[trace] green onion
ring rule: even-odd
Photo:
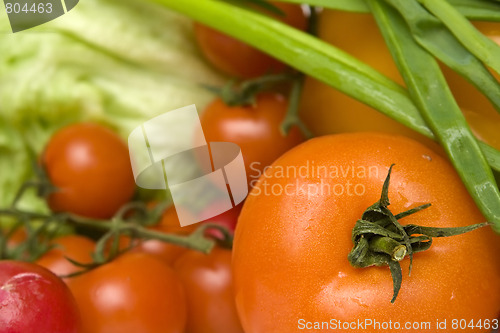
[[[468,18],[472,20],[500,21],[500,3],[489,0],[448,0],[458,11]],[[309,0],[305,1],[299,0],[278,0],[278,1],[301,4],[306,3],[314,6],[338,10],[364,13],[368,13],[371,11],[364,0]]]
[[[487,0],[448,0],[455,8],[468,18],[472,20],[500,21],[500,3],[495,1]]]
[[[448,66],[463,76],[487,97],[500,113],[500,85],[480,60],[457,40],[454,36],[443,23],[427,11],[415,0],[389,0],[387,2],[397,9],[404,18],[417,42],[429,52]]]
[[[448,86],[436,60],[416,43],[403,19],[396,10],[380,0],[368,0],[369,5],[389,48],[414,100],[417,104],[428,124],[447,153],[470,194],[488,221],[493,222],[498,231],[500,231],[500,193],[488,164]]]
[[[151,0],[183,14],[245,42],[265,52],[307,74],[374,108],[414,130],[430,138],[435,139],[434,133],[429,127],[405,89],[367,65],[344,52],[314,37],[290,27],[265,15],[231,5],[223,1],[211,0],[200,1],[196,0]],[[441,124],[439,120],[424,112],[433,129],[438,131],[439,139],[444,142],[452,160],[465,180],[466,186],[488,219],[494,223],[500,232],[500,216],[498,216],[498,190],[492,180],[491,172],[485,163],[486,160],[494,170],[500,171],[500,152],[482,142],[476,143],[467,126],[464,127],[462,114],[457,114],[462,122]],[[443,126],[450,127],[466,139],[466,149],[470,149],[474,157],[474,167],[468,171],[480,171],[479,175],[469,173],[465,176],[464,169],[472,164],[472,160],[467,156],[468,150],[458,152],[461,148],[453,144],[449,137],[444,137],[445,132],[439,132]],[[445,102],[454,103],[453,97],[447,96]],[[447,121],[449,117],[440,113],[437,116]],[[315,5],[318,0],[300,1]],[[493,195],[484,199],[486,193]],[[445,85],[444,79],[438,83]],[[436,86],[436,82],[432,82],[432,87]],[[430,56],[424,51],[426,58]],[[486,156],[482,155],[479,147]]]
[[[364,13],[369,13],[370,9],[369,8],[364,0],[310,0],[306,1],[300,0],[279,0],[277,1],[293,3],[302,4],[306,3],[312,6],[320,7],[339,10],[346,11]]]
[[[168,7],[258,48],[307,74],[327,83],[342,92],[380,111],[401,123],[429,137],[433,136],[432,132],[426,125],[418,110],[409,97],[408,92],[401,86],[369,66],[341,50],[330,45],[304,32],[300,31],[267,16],[237,7],[221,1],[211,0],[185,0],[181,1],[171,0],[151,0]]]
[[[452,31],[455,36],[465,47],[485,64],[500,74],[500,46],[493,41],[482,34],[462,15],[452,6],[445,0],[417,0],[421,3],[431,12],[437,17]]]

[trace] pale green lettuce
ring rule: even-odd
[[[224,79],[207,64],[201,56],[194,40],[191,21],[184,17],[142,0],[82,0],[74,9],[65,15],[39,27],[13,34],[4,10],[0,7],[0,207],[4,207],[10,203],[16,191],[24,181],[32,176],[31,158],[40,152],[52,133],[66,124],[82,120],[91,120],[113,126],[124,139],[137,126],[144,121],[164,112],[194,103],[200,111],[214,96],[201,86],[205,84],[214,85],[221,84]],[[32,208],[43,209],[43,203],[33,195],[22,202]]]

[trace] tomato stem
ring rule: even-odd
[[[113,218],[111,223],[107,220],[92,219],[68,213],[48,214],[43,214],[24,211],[16,209],[11,208],[0,210],[0,216],[7,216],[16,218],[20,221],[42,220],[46,226],[50,220],[60,224],[69,224],[75,226],[100,230],[106,232],[103,238],[114,238],[111,250],[113,257],[119,253],[118,248],[118,237],[123,234],[132,236],[135,239],[154,239],[184,247],[205,253],[209,253],[215,244],[215,241],[204,237],[205,230],[209,227],[215,228],[210,225],[200,227],[194,232],[188,236],[180,236],[156,231],[148,229],[140,224],[124,220],[118,217]],[[6,243],[7,235],[0,234],[2,241],[0,244]]]
[[[366,210],[353,228],[352,235],[354,246],[347,258],[353,267],[363,268],[373,266],[389,266],[393,282],[393,296],[390,303],[395,302],[402,284],[402,276],[399,261],[403,260],[406,256],[410,256],[409,275],[411,271],[413,253],[429,250],[433,237],[447,237],[462,234],[492,224],[487,222],[475,224],[463,227],[441,228],[419,226],[410,224],[402,227],[398,220],[427,208],[431,205],[429,204],[422,205],[395,215],[387,208],[390,204],[388,197],[389,181],[394,164],[389,167],[387,176],[384,182],[380,199]]]
[[[34,226],[30,224],[30,219],[25,216],[19,217],[21,213],[15,208],[11,208],[4,210],[0,210],[0,216],[14,217],[18,218],[11,227],[4,230],[0,230],[0,260],[7,259],[25,261],[34,261],[37,259],[54,246],[50,243],[50,239],[53,238],[57,231],[57,229],[53,228],[54,225],[52,220],[48,218],[47,222],[39,226]],[[25,240],[22,241],[15,245],[9,245],[9,240],[23,227],[25,234]]]
[[[218,238],[216,237],[214,238],[219,246],[220,247],[230,250],[232,249],[233,245],[234,236],[233,235],[229,230],[228,228],[214,223],[207,223],[200,227],[201,228],[205,229],[203,230],[211,229],[215,229],[221,232],[222,234],[222,238]]]
[[[400,261],[405,257],[407,253],[407,249],[405,245],[401,244],[397,241],[392,238],[383,236],[374,236],[369,242],[369,249],[373,251],[381,253],[385,253],[391,256],[391,260]]]
[[[306,77],[302,74],[298,78],[294,80],[292,84],[292,88],[290,93],[287,113],[285,117],[280,126],[280,130],[283,136],[288,135],[289,131],[293,126],[297,126],[301,131],[306,138],[312,138],[313,134],[303,122],[299,116],[299,105],[303,87],[305,78]]]
[[[142,225],[132,222],[128,222],[121,220],[115,220],[115,223],[111,223],[107,220],[94,220],[71,214],[67,214],[66,218],[69,223],[79,226],[96,228],[113,232],[116,234],[127,234],[137,239],[154,239],[180,246],[199,251],[205,253],[209,253],[213,247],[215,243],[214,241],[206,238],[203,235],[205,228],[201,227],[188,236],[182,236],[160,232],[148,229]]]
[[[256,101],[255,96],[259,93],[270,89],[280,83],[293,82],[300,77],[300,74],[288,72],[290,73],[285,73],[264,75],[259,77],[239,82],[232,80],[222,87],[206,86],[205,87],[216,94],[219,95],[226,105],[231,106],[243,106],[254,105]]]

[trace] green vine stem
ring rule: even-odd
[[[309,139],[313,137],[313,134],[299,116],[299,107],[306,76],[302,73],[300,73],[299,77],[293,81],[291,91],[289,97],[289,104],[286,116],[280,126],[281,133],[286,137],[293,126],[297,126],[304,136],[305,138]],[[309,5],[308,7],[309,11],[309,15],[307,23],[307,33],[313,36],[317,36],[318,20],[318,15],[317,8]]]
[[[220,225],[207,223],[202,225],[189,235],[183,236],[157,231],[147,228],[157,224],[167,206],[167,202],[159,203],[150,208],[143,202],[129,202],[122,206],[111,219],[107,220],[90,218],[64,212],[60,213],[45,213],[26,211],[17,207],[17,203],[29,189],[34,189],[40,196],[44,196],[47,190],[57,190],[48,180],[42,170],[35,164],[35,173],[38,177],[34,180],[28,181],[19,188],[10,206],[5,209],[0,209],[0,218],[6,218],[11,221],[11,226],[7,228],[0,228],[0,259],[9,259],[29,261],[34,261],[55,246],[52,241],[61,230],[68,226],[76,228],[98,231],[99,237],[93,255],[93,262],[89,264],[81,264],[68,259],[75,264],[85,268],[82,272],[92,269],[109,261],[135,245],[137,240],[157,240],[208,254],[218,241],[222,247],[231,248],[233,239],[228,229]],[[24,229],[26,239],[13,246],[9,246],[9,241],[20,228]],[[222,235],[222,239],[213,239],[208,236],[207,229],[217,229]],[[122,236],[128,237],[130,241],[128,246],[124,251],[119,241]]]
[[[361,219],[356,222],[352,232],[352,239],[354,246],[347,258],[352,266],[362,268],[372,266],[389,266],[393,282],[393,296],[390,303],[395,302],[401,287],[402,281],[401,267],[399,262],[407,256],[410,256],[410,275],[412,264],[413,254],[419,252],[428,250],[432,244],[432,237],[447,237],[462,234],[492,224],[488,223],[480,223],[464,227],[444,228],[427,227],[409,224],[402,227],[398,220],[427,208],[431,205],[429,204],[422,205],[398,214],[394,216],[388,208],[389,204],[388,192],[391,172],[394,164],[389,167],[388,174],[384,182],[380,199],[363,213]]]

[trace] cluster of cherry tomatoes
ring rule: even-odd
[[[119,248],[127,250],[112,260],[86,270],[82,265],[92,265],[97,241],[85,235],[72,233],[50,240],[50,248],[33,263],[6,260],[0,263],[0,284],[8,291],[0,296],[9,312],[0,316],[0,323],[9,331],[29,332],[35,325],[40,332],[106,332],[163,332],[243,332],[236,310],[232,288],[231,249],[217,245],[209,255],[155,239],[133,240],[126,236],[119,237]],[[105,223],[134,196],[135,188],[127,145],[111,129],[94,123],[81,123],[67,126],[53,135],[40,157],[40,164],[52,188],[46,198],[50,209],[55,213],[66,212]],[[249,182],[256,180],[264,168],[269,165],[279,156],[305,139],[296,127],[285,137],[279,130],[287,111],[287,99],[279,92],[258,94],[254,105],[227,106],[219,97],[205,109],[201,119],[207,140],[233,142],[241,146]],[[194,231],[196,226],[180,227],[175,208],[171,205],[150,229],[158,232],[186,235]],[[254,72],[240,76],[255,76],[270,71],[283,71],[284,65],[257,51],[240,44],[250,52],[250,58],[261,59],[263,66]],[[206,222],[222,225],[233,232],[241,209],[240,205]],[[14,249],[27,240],[27,233],[22,227],[9,237],[8,248]],[[299,7],[286,5],[282,9],[291,10],[295,16],[302,12]],[[221,238],[220,231],[209,229],[206,237]],[[196,26],[198,33],[202,41],[207,28]],[[18,276],[31,275],[29,283]],[[299,15],[298,19],[305,25],[305,17]],[[201,48],[210,46],[201,42]],[[234,40],[228,43],[241,44]]]
[[[2,284],[21,288],[22,280],[8,281],[22,272],[36,276],[24,291],[27,295],[22,298],[6,297],[7,306],[25,308],[24,318],[8,320],[6,326],[24,332],[35,323],[27,319],[30,307],[52,308],[54,300],[65,303],[60,308],[68,322],[60,322],[61,315],[45,317],[42,332],[70,332],[81,326],[83,332],[242,332],[232,294],[231,250],[220,246],[215,247],[208,255],[158,240],[135,240],[131,249],[113,260],[83,273],[80,264],[92,264],[97,242],[83,235],[71,234],[51,240],[53,248],[36,260],[35,264],[45,267],[64,279],[65,284],[35,265],[15,262],[2,262]],[[68,126],[55,133],[47,145],[39,161],[53,189],[47,196],[47,203],[54,213],[67,212],[106,223],[124,205],[133,198],[135,187],[127,145],[112,130],[98,124],[82,123]],[[267,166],[278,156],[302,140],[302,136],[296,133],[284,138],[279,132],[279,123],[286,113],[286,100],[278,94],[258,96],[258,107],[227,107],[218,100],[208,107],[201,120],[210,141],[236,141],[242,148],[247,160]],[[180,227],[174,206],[170,206],[151,229],[162,233],[188,234],[194,230],[194,226]],[[241,205],[205,222],[222,225],[233,233]],[[7,246],[14,248],[26,239],[26,232],[19,228]],[[39,299],[36,291],[48,283],[55,284],[54,291],[48,292],[47,298]],[[131,240],[124,236],[119,239],[121,249],[128,246]],[[215,230],[207,230],[207,237],[222,238]],[[279,143],[274,147],[262,146],[262,140]],[[73,330],[69,330],[72,321],[75,325]],[[56,292],[65,296],[64,301]],[[30,316],[35,321],[39,316]],[[221,131],[224,127],[230,130]]]

